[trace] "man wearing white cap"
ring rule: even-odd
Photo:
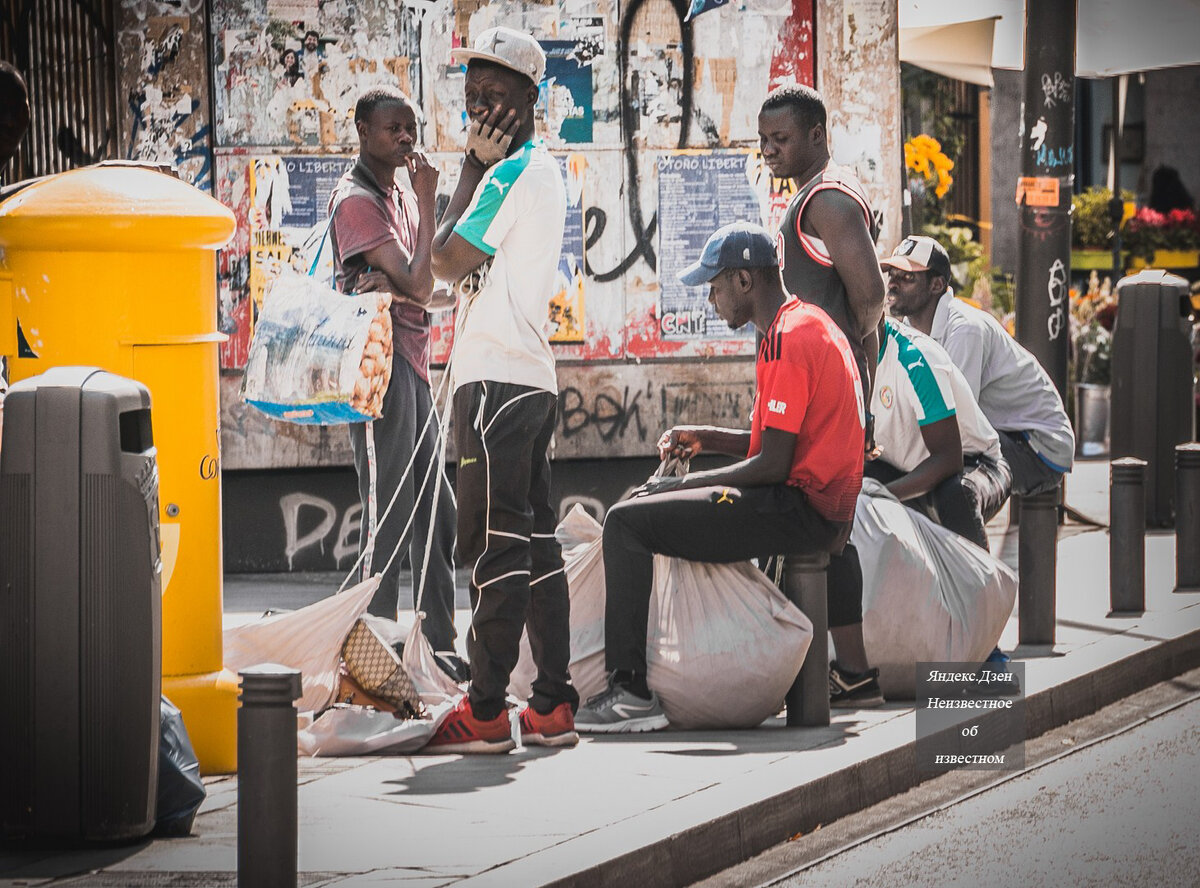
[[[940,344],[963,374],[983,412],[999,434],[1001,450],[1013,473],[1013,493],[1030,496],[1053,490],[1073,465],[1074,433],[1058,391],[1035,357],[1014,340],[991,314],[953,297],[949,258],[942,245],[930,237],[909,236],[881,263],[889,276],[888,292],[893,312]]]
[[[554,536],[556,517],[549,501],[550,467],[547,451],[554,428],[558,387],[554,359],[545,329],[565,225],[566,195],[559,164],[534,133],[534,110],[546,55],[532,36],[500,26],[481,33],[470,48],[452,50],[451,62],[467,65],[463,93],[470,124],[459,180],[434,238],[432,268],[437,279],[457,282],[459,322],[452,355],[453,417],[457,455],[458,560],[471,569],[472,627],[467,639],[472,676],[469,691],[429,743],[430,752],[506,752],[514,747],[505,703],[506,687],[517,660],[522,630],[527,627],[537,672],[528,706],[519,714],[523,743],[565,747],[577,743],[573,715],[579,699],[569,676],[569,601],[560,547]]]

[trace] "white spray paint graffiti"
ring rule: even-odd
[[[1048,130],[1048,126],[1044,117],[1040,117],[1036,123],[1031,129],[1030,134],[1032,141],[1031,151],[1035,152],[1041,149]]]
[[[1056,258],[1049,270],[1047,289],[1051,311],[1047,321],[1049,338],[1053,341],[1057,339],[1061,332],[1064,324],[1065,316],[1063,305],[1067,287],[1066,272],[1063,262]]]
[[[1053,108],[1060,102],[1069,102],[1072,98],[1070,82],[1063,77],[1062,73],[1055,71],[1052,76],[1049,72],[1042,74],[1041,85],[1044,95],[1044,103],[1046,107]]]
[[[324,498],[300,492],[281,496],[279,503],[284,523],[286,537],[285,554],[289,570],[294,570],[294,559],[297,554],[313,546],[319,546],[321,553],[325,553],[326,539],[337,523],[337,508]],[[361,523],[361,504],[353,504],[343,514],[331,554],[339,568],[347,557],[357,556],[358,551],[358,539]],[[322,513],[321,519],[313,529],[300,536],[300,513],[306,507],[317,510]]]

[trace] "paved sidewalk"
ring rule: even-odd
[[[301,885],[501,886],[568,885],[681,885],[695,881],[801,832],[905,790],[917,782],[914,760],[915,714],[911,704],[893,703],[877,710],[836,712],[830,728],[788,729],[779,718],[754,731],[676,732],[584,739],[575,750],[522,749],[496,757],[423,756],[301,760],[299,797]],[[1053,649],[1016,649],[1014,657],[1025,662],[1029,733],[1036,734],[1097,709],[1129,693],[1200,665],[1200,594],[1174,592],[1174,534],[1152,533],[1147,537],[1147,611],[1140,616],[1108,616],[1108,537],[1104,530],[1074,524],[1062,529],[1058,553],[1058,642]],[[236,865],[236,777],[209,779],[209,794],[190,839],[143,842],[121,848],[66,853],[0,846],[0,884],[39,885],[63,876],[72,885],[161,885],[172,872],[171,885],[234,885]],[[294,607],[337,587],[332,575],[297,578],[228,578],[225,607],[230,621],[246,619],[262,607],[261,595],[271,593],[274,607]],[[1068,503],[1088,515],[1107,521],[1107,462],[1080,464],[1068,483]],[[1015,564],[1016,532],[1005,535],[1004,515],[992,525],[993,551]],[[1013,616],[1000,643],[1008,651],[1017,644],[1017,620]]]

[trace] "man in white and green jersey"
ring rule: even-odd
[[[469,691],[428,743],[432,752],[505,752],[514,747],[504,700],[511,671],[516,665],[522,630],[527,628],[537,672],[528,706],[519,714],[523,743],[566,747],[577,742],[573,717],[579,698],[569,678],[569,600],[560,547],[554,536],[556,517],[549,501],[550,467],[547,452],[555,424],[558,385],[546,327],[565,223],[566,195],[558,162],[534,136],[534,108],[545,67],[545,53],[530,35],[500,27],[481,32],[472,48],[451,51],[452,62],[468,65],[463,90],[470,127],[459,180],[434,239],[432,264],[435,278],[458,282],[460,319],[452,352],[453,418],[457,454],[458,560],[471,571],[472,627],[467,639],[472,675]]]
[[[964,377],[941,347],[926,335],[890,317],[881,323],[881,344],[872,400],[878,457],[868,462],[863,473],[884,483],[898,499],[987,550],[988,546],[984,524],[1000,510],[1011,491],[1011,473],[1001,454],[998,435],[979,408]]]

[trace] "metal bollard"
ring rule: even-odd
[[[238,886],[244,888],[297,888],[297,713],[293,702],[301,695],[301,675],[299,671],[274,664],[263,664],[242,671],[237,743],[238,765],[238,837],[237,846]]]
[[[1148,462],[1136,458],[1126,457],[1111,462],[1110,505],[1110,605],[1112,613],[1144,612],[1145,541],[1145,472]]]
[[[1192,442],[1175,447],[1176,486],[1175,494],[1176,564],[1176,591],[1200,591],[1200,443]]]
[[[830,725],[827,583],[826,571],[829,561],[828,553],[821,552],[808,555],[789,555],[785,557],[784,576],[784,593],[811,621],[813,629],[812,640],[803,664],[786,697],[786,725],[791,726],[826,726]]]
[[[1018,593],[1019,643],[1025,645],[1054,645],[1056,635],[1056,581],[1058,514],[1058,501],[1062,486],[1045,493],[1021,497],[1021,521],[1018,534],[1018,563],[1019,589]]]

